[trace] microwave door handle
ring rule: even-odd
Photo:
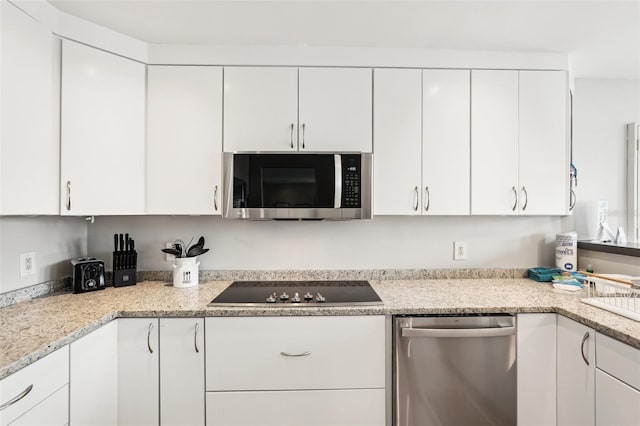
[[[341,155],[337,154],[334,154],[334,162],[335,178],[334,182],[335,182],[334,208],[341,208],[342,188],[342,174],[341,159]]]

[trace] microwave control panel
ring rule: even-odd
[[[355,155],[343,154],[341,159],[342,161],[342,194],[341,207],[346,208],[361,208],[361,186],[360,182],[361,172],[361,159],[360,155]]]

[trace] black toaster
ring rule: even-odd
[[[72,279],[73,293],[80,293],[104,289],[106,287],[104,262],[102,260],[92,257],[83,257],[81,258],[71,260],[72,270]]]

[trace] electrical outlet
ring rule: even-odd
[[[30,252],[26,253],[21,253],[19,256],[19,269],[20,277],[23,277],[35,274],[37,272],[36,257],[35,252]]]
[[[454,260],[467,260],[467,243],[465,242],[454,242]]]
[[[600,223],[604,223],[608,221],[608,201],[606,200],[599,200],[598,203],[598,226]]]
[[[175,260],[175,256],[167,253],[165,255],[165,261],[170,262],[174,262]],[[165,248],[173,248],[173,242],[166,242],[165,244]]]

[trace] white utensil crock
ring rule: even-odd
[[[176,263],[172,265],[174,269],[173,272],[173,286],[179,288],[187,288],[197,286],[199,282],[198,274],[200,262],[197,262],[197,257],[189,257],[185,258],[175,258]]]

